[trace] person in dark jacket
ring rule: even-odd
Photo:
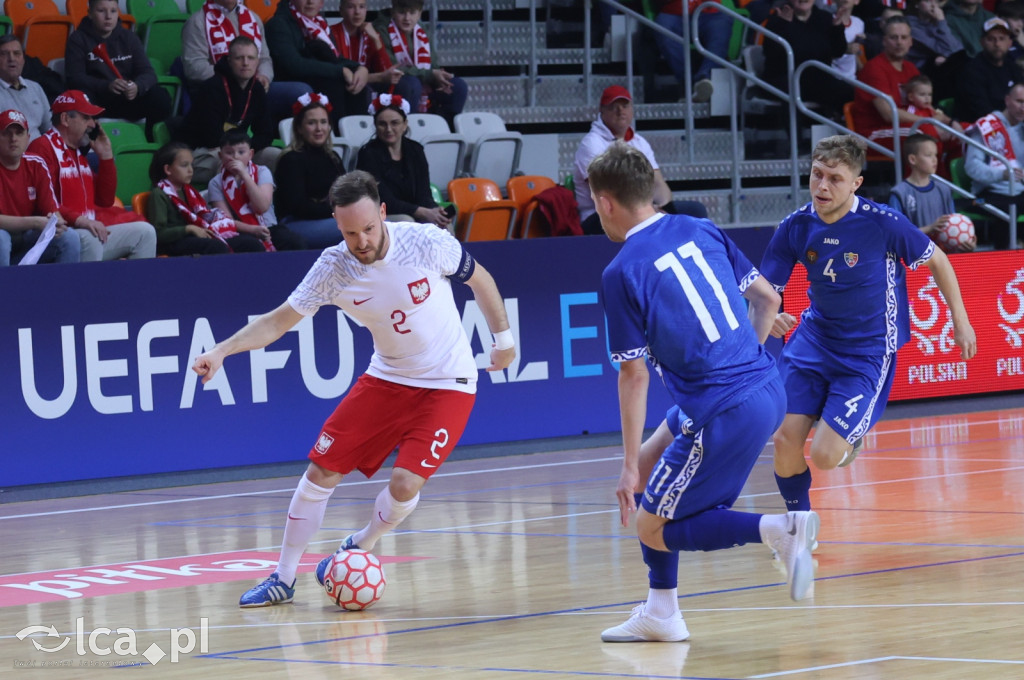
[[[274,15],[266,24],[266,36],[277,79],[306,82],[316,91],[327,95],[333,105],[331,120],[333,126],[339,117],[346,115],[361,114],[366,111],[370,101],[370,93],[367,88],[368,70],[355,61],[342,57],[340,49],[332,37],[327,23],[321,14],[325,0],[281,0]]]
[[[1012,36],[1008,23],[997,16],[984,22],[984,33],[981,39],[982,51],[967,61],[956,84],[956,108],[957,118],[964,121],[974,121],[1001,107],[1008,92],[1013,85],[1024,81],[1024,71],[1008,56],[1012,41]]]
[[[774,11],[765,24],[767,29],[780,35],[792,46],[795,68],[808,61],[815,60],[828,64],[845,53],[848,46],[845,35],[845,22],[850,15],[852,4],[842,4],[834,15],[816,6],[814,0],[787,0]],[[837,119],[841,117],[843,104],[853,99],[853,86],[823,71],[813,68],[804,71],[800,84],[801,99],[821,105],[821,114]],[[788,91],[788,75],[785,50],[772,39],[764,42],[765,80],[783,91]]]
[[[152,126],[171,116],[171,98],[158,84],[156,74],[146,55],[140,40],[120,23],[118,0],[89,0],[88,13],[68,39],[65,54],[65,77],[68,89],[82,90],[98,105],[106,109],[106,116],[131,120],[146,119],[146,133],[152,139]]]
[[[321,93],[303,94],[293,107],[292,142],[279,159],[274,176],[277,187],[274,197],[274,206],[279,222],[304,238],[309,248],[324,248],[340,243],[342,237],[329,202],[328,194],[333,181],[344,172],[342,160],[333,149],[329,116],[332,106],[327,97]]]
[[[447,228],[451,221],[450,216],[433,201],[429,181],[429,167],[422,145],[407,137],[410,104],[399,96],[385,93],[375,98],[370,108],[373,114],[376,134],[360,149],[357,160],[357,168],[368,172],[377,180],[381,201],[386,205],[389,221],[412,221],[435,224]]]
[[[256,76],[259,59],[259,52],[253,40],[245,36],[238,36],[230,44],[228,54],[217,62],[214,76],[204,81],[196,91],[200,104],[192,107],[177,133],[178,138],[195,148],[193,164],[194,175],[191,183],[205,185],[220,170],[219,145],[226,129],[238,128],[251,134],[256,163],[274,170],[280,150],[271,146],[276,131],[267,102],[267,94]]]

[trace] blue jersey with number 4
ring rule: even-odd
[[[777,376],[773,358],[765,351],[749,321],[743,291],[758,278],[758,271],[722,231],[709,221],[685,216],[658,215],[634,227],[627,235],[625,244],[603,273],[603,291],[612,361],[624,361],[646,357],[658,370],[672,398],[699,428],[720,411],[737,404],[745,394]]]
[[[820,346],[839,353],[879,355],[896,352],[910,337],[905,264],[913,269],[929,259],[935,250],[932,241],[904,216],[889,207],[855,196],[851,211],[832,224],[823,223],[809,203],[784,219],[769,244],[761,264],[761,274],[781,292],[788,281],[795,263],[800,262],[807,268],[809,308],[803,312],[799,332],[806,333]]]

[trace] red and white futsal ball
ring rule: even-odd
[[[324,587],[328,597],[334,603],[345,610],[356,611],[366,609],[378,601],[383,595],[386,584],[386,579],[382,565],[378,557],[364,550],[354,549],[337,551],[328,564],[324,582]]]
[[[976,237],[974,224],[970,218],[962,214],[956,213],[950,215],[946,225],[935,233],[937,243],[944,252],[960,252],[961,246],[974,241]]]

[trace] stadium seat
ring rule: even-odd
[[[99,123],[110,139],[115,155],[120,148],[135,147],[147,144],[144,125],[121,119],[100,119]]]
[[[461,136],[449,133],[444,135],[429,136],[420,140],[428,163],[430,182],[440,187],[446,187],[451,180],[461,176],[466,150],[466,142]]]
[[[145,23],[143,45],[145,53],[151,62],[158,61],[162,69],[156,75],[169,75],[169,69],[176,59],[182,57],[182,44],[181,35],[187,16],[183,14],[160,14],[152,17]]]
[[[9,16],[4,15],[0,15],[0,36],[5,35],[14,31],[13,22]]]
[[[409,138],[420,142],[423,138],[449,134],[453,131],[449,127],[447,121],[441,116],[436,114],[422,113],[413,113],[408,115]]]
[[[135,19],[139,27],[141,27],[155,17],[159,15],[172,15],[176,14],[187,17],[182,12],[176,0],[126,0],[126,9]],[[178,41],[180,44],[180,36]]]
[[[517,211],[515,202],[502,199],[500,190],[494,182],[485,178],[458,178],[450,181],[448,185],[449,199],[457,206],[456,225],[456,236],[461,241],[505,240],[511,238],[516,221]]]
[[[537,206],[536,195],[549,188],[556,186],[555,182],[550,178],[538,175],[525,175],[510,178],[507,187],[509,199],[516,203],[519,217],[516,232],[517,238],[532,238],[546,235],[538,228],[532,228]]]
[[[65,59],[62,57],[60,58],[51,59],[47,64],[47,67],[55,72],[59,74],[63,82],[65,74]]]
[[[131,202],[135,194],[151,190],[151,182],[149,176],[149,168],[152,158],[157,148],[154,144],[139,144],[141,145],[126,146],[115,151],[114,158],[118,173],[118,180],[116,195],[124,202]]]
[[[162,121],[155,124],[152,131],[153,143],[158,146],[162,146],[171,141],[170,129],[165,121]]]
[[[194,14],[202,8],[205,3],[205,0],[186,0],[186,13],[190,15]],[[247,7],[249,3],[245,3]]]
[[[866,153],[866,162],[892,162],[893,159],[868,146]],[[854,119],[852,111],[854,105],[853,101],[845,103],[843,107],[844,123],[849,130],[857,130],[854,126]]]
[[[274,0],[248,0],[245,4],[247,8],[257,14],[265,25],[272,17],[277,9],[278,2]]]
[[[88,0],[66,0],[65,5],[65,12],[72,20],[77,28],[81,21],[88,14]]]
[[[6,16],[10,19],[14,32],[18,37],[23,39],[23,28],[31,17],[54,16],[63,16],[53,0],[4,0],[3,9]]]
[[[132,210],[142,216],[146,216],[147,212],[148,204],[151,195],[151,191],[143,191],[145,192],[140,192],[133,195],[131,201]]]
[[[967,192],[971,192],[972,182],[964,167],[964,157],[958,157],[950,160],[949,164],[950,178],[953,184]],[[979,226],[992,217],[982,210],[972,211],[966,209],[962,209],[958,212],[967,216]],[[954,192],[954,198],[966,198],[959,195]],[[1023,214],[1020,218],[1024,218]]]
[[[503,121],[498,115],[488,112],[464,112],[456,115],[454,121],[455,131],[465,137],[468,145],[466,171],[469,176],[489,178],[500,186],[505,186],[510,178],[517,173],[522,147],[522,138],[520,133],[507,130]]]
[[[22,27],[22,43],[26,54],[40,59],[43,63],[47,63],[51,60],[64,57],[67,40],[75,26],[71,18],[63,15],[39,15],[30,17]]]

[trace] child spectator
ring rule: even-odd
[[[386,92],[402,78],[403,72],[392,65],[380,34],[367,20],[367,0],[342,0],[340,7],[342,21],[330,26],[330,33],[343,58],[357,62],[368,69],[367,83],[378,92]]]
[[[890,206],[904,215],[915,225],[934,240],[936,233],[944,227],[955,210],[951,190],[946,186],[935,182],[931,177],[937,169],[939,158],[938,152],[939,146],[937,140],[925,134],[919,133],[909,136],[904,145],[907,156],[907,163],[911,170],[909,176],[893,188],[888,202]],[[961,251],[973,251],[976,245],[976,240],[959,246]]]
[[[423,11],[423,0],[392,0],[391,12],[382,12],[373,24],[383,39],[391,62],[405,73],[393,90],[410,103],[414,112],[430,112],[444,116],[451,126],[455,115],[462,112],[466,102],[468,88],[464,80],[437,66],[440,60],[431,45],[428,35],[419,22]]]
[[[918,75],[908,81],[906,87],[906,109],[909,113],[922,117],[936,117],[936,110],[933,106],[932,99],[933,86],[930,79],[924,75]],[[939,174],[945,177],[949,178],[947,158],[951,153],[954,157],[961,155],[958,143],[948,131],[937,128],[929,123],[919,126],[918,131],[936,141],[938,146]],[[964,132],[959,122],[951,120],[947,124],[959,132]],[[940,113],[939,118],[945,115]],[[953,144],[947,144],[952,140]]]
[[[247,234],[239,234],[232,219],[219,210],[211,210],[198,191],[190,184],[193,174],[191,149],[182,142],[170,142],[157,151],[150,166],[149,174],[154,186],[147,207],[149,219],[156,229],[159,252],[170,255],[221,254],[233,251],[261,252],[274,249],[272,243]]]
[[[276,250],[298,250],[306,248],[304,240],[286,227],[278,224],[273,205],[274,184],[271,172],[267,167],[253,163],[254,152],[252,140],[244,130],[236,128],[226,132],[221,141],[219,153],[221,164],[220,172],[211,179],[208,188],[209,202],[216,208],[233,218],[236,230],[241,234],[248,234],[264,241],[270,239]]]

